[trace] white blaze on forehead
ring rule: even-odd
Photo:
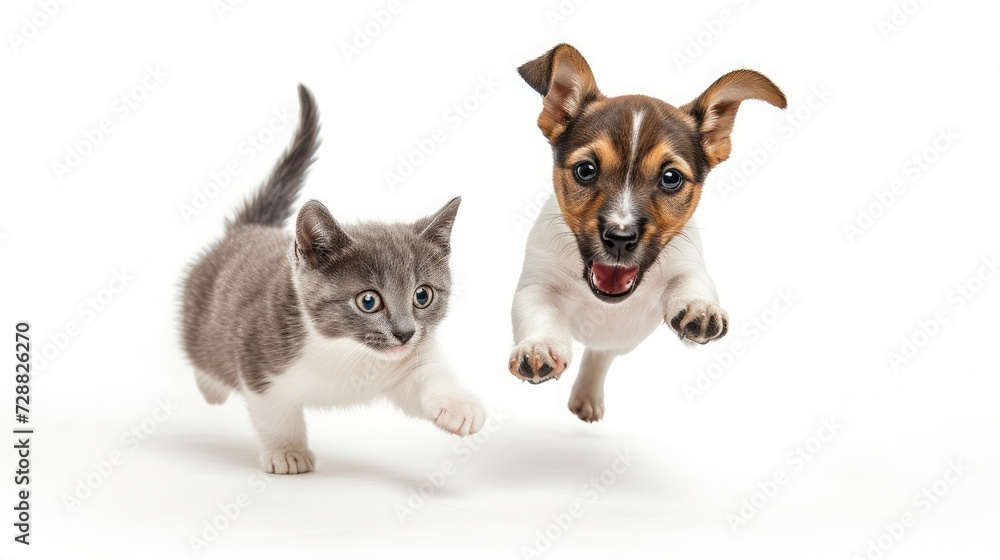
[[[630,146],[630,155],[626,177],[625,185],[626,189],[631,189],[631,183],[633,170],[637,163],[639,137],[644,115],[644,111],[638,111],[633,114],[631,139]]]
[[[634,226],[634,216],[632,212],[633,203],[632,198],[632,178],[633,170],[637,163],[639,137],[644,115],[644,111],[638,111],[633,114],[630,150],[630,155],[625,183],[614,204],[609,220],[614,227],[624,230]]]
[[[615,201],[608,219],[610,225],[621,230],[627,230],[633,228],[635,219],[632,210],[633,203],[632,200],[632,191],[631,187],[627,186],[620,191]]]
[[[635,159],[639,154],[639,131],[642,127],[642,118],[647,115],[643,111],[638,111],[632,115],[632,143],[630,147],[632,151],[631,157],[629,157],[628,164],[628,186],[632,186],[631,182],[632,176],[632,169],[636,163]]]

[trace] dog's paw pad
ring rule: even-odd
[[[679,338],[702,344],[721,338],[728,332],[728,315],[717,303],[701,300],[692,300],[671,306],[667,321],[671,328],[678,334]]]
[[[301,448],[295,449],[280,449],[265,451],[261,458],[262,469],[267,473],[276,474],[299,474],[309,472],[314,469],[315,457],[313,453],[307,449]]]
[[[436,425],[443,430],[456,435],[465,436],[475,434],[481,430],[485,421],[485,414],[483,408],[476,402],[447,402],[438,406],[438,411],[434,420]]]
[[[560,349],[560,345],[555,344],[551,341],[527,339],[514,347],[509,360],[509,369],[512,374],[521,379],[534,384],[538,384],[553,379],[557,379],[567,367],[569,358],[569,351]]]

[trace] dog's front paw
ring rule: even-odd
[[[473,435],[481,430],[485,421],[485,412],[479,403],[471,401],[463,401],[443,400],[434,406],[436,412],[433,418],[436,425],[446,432],[461,436]]]
[[[568,345],[562,345],[552,340],[539,338],[528,338],[516,345],[512,351],[509,361],[509,371],[517,377],[533,384],[538,384],[553,379],[557,379],[565,370],[569,362],[571,350]]]
[[[702,344],[721,338],[727,333],[729,321],[728,315],[717,303],[704,300],[689,300],[671,304],[668,308],[665,320],[681,339],[685,339]]]
[[[314,469],[315,457],[311,451],[305,448],[284,448],[264,451],[261,457],[261,465],[263,470],[268,473],[277,474],[299,474],[309,472]]]

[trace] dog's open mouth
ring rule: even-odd
[[[619,298],[629,295],[635,288],[639,270],[639,266],[629,266],[611,265],[595,262],[592,262],[589,268],[588,280],[593,291],[599,296],[610,298]]]

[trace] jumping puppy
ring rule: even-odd
[[[546,203],[529,235],[523,269],[512,307],[514,346],[509,362],[511,374],[535,384],[559,377],[569,364],[573,337],[586,345],[578,377],[570,394],[569,409],[588,423],[602,419],[604,412],[603,382],[614,357],[630,352],[664,321],[683,339],[702,344],[726,335],[729,317],[719,304],[716,289],[703,261],[699,235],[692,219],[707,173],[731,155],[730,135],[740,102],[754,98],[785,109],[786,97],[768,78],[751,70],[736,70],[721,77],[693,101],[678,108],[655,98],[638,95],[607,97],[600,93],[588,63],[576,48],[564,43],[517,69],[522,78],[544,98],[537,124],[553,148],[555,197]]]

